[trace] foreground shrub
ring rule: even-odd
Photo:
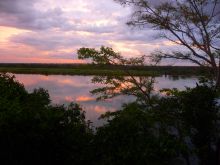
[[[34,92],[29,94],[27,92],[21,84],[15,81],[13,77],[4,74],[0,76],[0,154],[1,163],[6,164],[17,164],[21,165],[28,164],[79,164],[88,163],[89,155],[89,147],[92,136],[92,133],[85,119],[84,113],[78,105],[71,103],[68,107],[62,106],[54,106],[50,105],[50,100],[48,92],[43,89],[34,90]]]
[[[214,88],[204,85],[189,89],[184,90],[186,91],[171,90],[167,90],[170,96],[162,97],[152,106],[149,109],[147,105],[134,103],[126,105],[122,111],[104,114],[106,115],[101,116],[109,121],[102,127],[98,128],[96,138],[96,146],[98,146],[98,150],[97,154],[99,164],[104,164],[108,165],[113,164],[159,164],[190,164],[213,165],[217,163],[219,156],[219,137],[220,131],[218,123],[219,123],[219,106],[216,101],[217,96],[217,92]]]

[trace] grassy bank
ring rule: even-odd
[[[134,66],[104,65],[82,64],[0,64],[0,72],[20,73],[25,74],[34,74],[57,75],[110,75],[127,75],[128,70],[130,74],[138,76],[144,76],[148,75],[148,76],[171,75],[184,75],[188,76],[197,75],[202,75],[207,74],[207,67],[206,69],[198,67],[192,66]]]

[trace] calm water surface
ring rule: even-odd
[[[71,102],[77,102],[82,106],[84,111],[86,111],[86,115],[87,119],[92,121],[96,126],[100,125],[103,122],[98,120],[99,116],[104,113],[108,111],[114,111],[120,109],[123,103],[133,102],[134,98],[130,96],[120,96],[110,100],[102,101],[97,102],[94,96],[90,94],[90,91],[96,88],[102,86],[99,84],[95,84],[91,83],[92,76],[75,76],[53,75],[46,76],[44,75],[35,75],[19,74],[15,74],[16,78],[19,82],[24,84],[25,88],[31,93],[35,88],[39,88],[41,87],[48,90],[53,104],[67,104]],[[177,79],[163,76],[156,78],[155,90],[157,91],[163,88],[174,88],[183,89],[187,86],[188,87],[192,87],[196,85],[197,79],[196,77],[181,78]]]

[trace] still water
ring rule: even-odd
[[[19,74],[15,74],[16,78],[20,83],[24,84],[25,88],[31,93],[35,88],[43,88],[48,90],[53,104],[67,104],[71,102],[75,102],[80,104],[85,112],[86,110],[86,116],[88,120],[92,121],[95,126],[102,124],[102,121],[99,121],[98,119],[100,115],[108,111],[114,111],[120,109],[123,103],[133,102],[134,98],[130,96],[121,96],[111,99],[105,101],[101,101],[97,102],[96,100],[96,96],[91,95],[89,91],[102,86],[99,84],[95,84],[91,83],[92,76],[75,76],[53,75],[46,76],[44,75],[35,75]],[[194,87],[198,79],[195,77],[179,78],[167,77],[164,76],[156,78],[155,89],[157,91],[163,88],[174,88],[183,89],[186,87]]]

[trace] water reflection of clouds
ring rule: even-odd
[[[80,96],[76,98],[76,101],[79,102],[84,102],[91,101],[95,101],[95,98],[90,97],[86,96]]]
[[[74,100],[75,99],[71,96],[65,96],[65,101],[68,102],[73,102]]]
[[[49,81],[49,77],[41,75],[32,76],[28,78],[27,75],[21,74],[17,75],[16,74],[16,79],[23,83],[25,86],[31,86],[36,85],[39,83],[37,82],[45,81]]]
[[[74,76],[52,75],[48,76],[40,75],[32,75],[16,74],[16,79],[20,82],[24,84],[25,88],[29,91],[33,91],[33,89],[41,87],[47,89],[50,95],[53,104],[68,104],[71,102],[75,102],[79,103],[86,112],[87,119],[93,122],[97,126],[103,122],[97,120],[100,116],[102,114],[108,111],[112,111],[119,110],[123,103],[127,103],[133,101],[134,101],[134,97],[128,96],[121,96],[111,99],[106,100],[108,101],[103,101],[97,102],[95,96],[91,95],[90,91],[98,87],[102,87],[98,84],[91,83],[92,76]],[[196,78],[182,79],[176,80],[174,81],[168,78],[162,77],[156,78],[155,91],[159,91],[159,89],[164,88],[171,88],[176,87],[174,88],[184,89],[184,86],[188,86],[190,87],[195,86]]]
[[[16,78],[19,82],[23,83],[25,87],[29,92],[33,91],[33,89],[42,87],[43,88],[47,89],[51,97],[52,103],[55,104],[68,104],[71,102],[75,102],[79,103],[86,112],[87,119],[93,121],[95,125],[99,125],[100,121],[97,120],[101,114],[102,114],[108,111],[114,111],[120,108],[122,103],[128,100],[124,97],[114,99],[110,99],[106,101],[97,102],[95,96],[90,95],[90,91],[98,87],[100,85],[96,84],[92,84],[91,81],[92,77],[86,76],[87,77],[79,76],[71,76],[53,75],[49,76],[39,75],[35,75],[15,74]]]

